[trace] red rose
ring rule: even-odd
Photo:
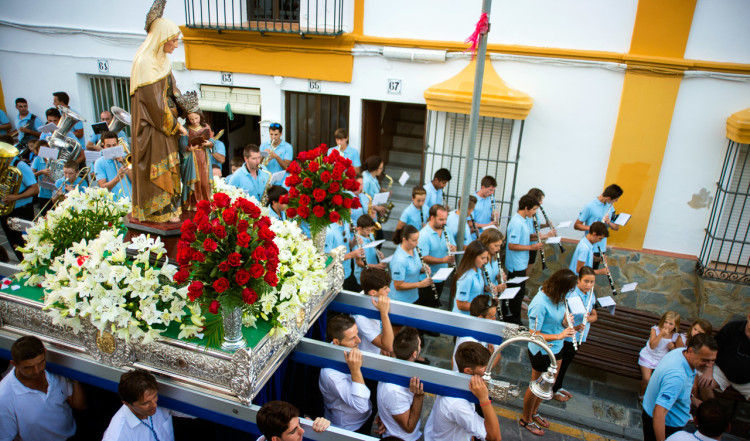
[[[340,220],[340,216],[338,212],[334,211],[331,211],[329,215],[329,220],[333,223],[335,223],[339,221]]]
[[[222,225],[217,225],[213,227],[213,233],[216,237],[220,239],[224,239],[226,236],[226,230],[224,226]]]
[[[200,200],[199,202],[198,200],[196,207],[199,212],[208,213],[211,211],[211,207],[210,203],[206,200]]]
[[[240,253],[235,252],[228,254],[227,261],[231,267],[237,267],[241,265],[241,263],[242,257]]]
[[[347,190],[354,191],[358,188],[358,184],[356,180],[352,179],[345,179],[343,182],[343,188]]]
[[[321,206],[315,206],[313,209],[313,214],[319,218],[324,216],[325,214],[325,209]]]
[[[345,199],[344,198],[343,203],[344,208],[351,209],[352,207],[352,203],[353,199]]]
[[[251,279],[250,274],[247,270],[241,269],[236,273],[235,277],[235,281],[236,281],[238,285],[242,286],[248,283],[250,279]]]
[[[358,198],[351,199],[351,207],[355,209],[361,208],[361,206],[362,206],[359,198],[357,197]]]
[[[221,262],[218,266],[219,271],[226,272],[228,272],[230,269],[228,262],[224,261],[225,262]]]
[[[181,225],[180,229],[182,233],[184,233],[197,230],[197,226],[191,221],[188,219]]]
[[[251,217],[251,218],[256,219],[260,217],[261,213],[261,212],[260,208],[256,205],[253,203],[251,201],[247,207],[243,207],[243,211]]]
[[[298,158],[301,161],[305,161],[308,159],[308,155],[307,152],[303,151],[299,153]]]
[[[312,188],[313,183],[311,179],[309,178],[304,178],[302,181],[302,183],[303,187],[308,188]]]
[[[348,168],[348,167],[352,166],[352,161],[350,159],[342,157],[342,162],[344,166]]]
[[[332,181],[341,181],[343,177],[343,173],[340,171],[334,170],[332,173]]]
[[[338,195],[334,195],[332,199],[332,203],[337,206],[341,206],[343,203],[343,198],[341,195],[337,194]]]
[[[204,250],[208,252],[212,252],[216,251],[218,245],[217,242],[212,239],[208,238],[204,240],[203,245]]]
[[[264,248],[259,246],[253,251],[252,256],[256,261],[263,261],[267,259],[266,253]]]
[[[337,193],[340,191],[340,184],[336,182],[331,182],[328,189],[328,192],[332,194]]]
[[[192,255],[192,259],[195,261],[200,262],[204,262],[205,260],[205,255],[202,253],[196,250],[194,250]]]
[[[299,198],[299,205],[302,206],[307,206],[310,204],[311,200],[309,196],[305,194],[301,194]]]
[[[264,271],[264,267],[262,265],[258,264],[252,264],[248,269],[249,272],[252,278],[258,278],[262,276]]]
[[[298,214],[301,218],[306,219],[308,218],[310,214],[310,210],[309,207],[305,206],[300,206],[298,209]]]
[[[202,295],[203,293],[204,284],[200,281],[196,280],[191,283],[188,288],[188,295],[191,301],[194,301]]]
[[[258,238],[265,241],[269,241],[274,239],[275,238],[275,234],[273,231],[266,227],[261,227],[258,232]]]
[[[246,232],[249,227],[249,223],[248,221],[244,219],[240,219],[237,224],[237,228],[239,232]]]
[[[346,169],[346,168],[343,163],[339,161],[340,162],[336,162],[333,167],[333,171],[336,172],[343,173]]]
[[[224,193],[217,193],[213,195],[213,201],[217,208],[224,208],[228,206],[230,202],[230,200],[229,196]]]
[[[208,216],[206,212],[198,211],[194,216],[193,218],[193,222],[197,224],[198,224],[203,220],[207,220]]]
[[[279,198],[279,204],[284,205],[288,204],[289,202],[289,196],[287,195],[281,195]]]
[[[259,228],[270,228],[271,226],[271,220],[268,216],[264,216],[254,223]]]
[[[326,195],[326,192],[321,189],[317,188],[313,190],[313,196],[317,202],[321,202],[325,199]]]
[[[241,247],[246,248],[248,247],[250,243],[252,238],[251,237],[247,232],[242,232],[238,234],[237,239],[237,245]]]
[[[245,288],[242,292],[243,301],[247,304],[253,304],[257,301],[258,297],[256,292],[250,288]]]
[[[224,277],[220,277],[222,278],[216,279],[212,285],[213,289],[218,293],[222,293],[228,289],[230,285],[230,283],[228,279]]]
[[[300,178],[296,175],[290,175],[285,178],[285,185],[290,188],[295,186],[301,182],[302,182]]]
[[[356,172],[354,168],[352,167],[348,167],[346,170],[346,176],[351,179],[354,179],[356,175]]]
[[[178,250],[176,258],[178,264],[183,265],[189,263],[189,262],[192,257],[192,249],[189,247],[183,247]],[[180,242],[183,243],[185,242]]]
[[[270,271],[265,274],[264,279],[270,286],[274,286],[275,287],[278,283],[278,278],[275,272],[276,271]]]
[[[331,174],[328,170],[324,171],[320,174],[320,179],[323,181],[321,182],[328,183],[331,179]]]
[[[189,276],[189,272],[184,269],[180,269],[182,270],[177,271],[173,277],[173,281],[176,283],[181,284],[185,282]]]
[[[286,214],[289,219],[293,218],[297,216],[297,209],[295,208],[289,208],[286,210]]]
[[[314,173],[318,171],[320,166],[320,165],[316,160],[315,162],[314,160],[310,162],[308,166],[308,170]]]
[[[278,257],[279,250],[276,244],[272,241],[269,242],[265,244],[266,250],[266,255],[269,261],[273,260],[277,260],[277,255]]]
[[[195,233],[192,231],[187,231],[182,234],[182,239],[187,242],[190,243],[194,242],[197,239]]]
[[[293,160],[287,168],[287,172],[291,174],[298,174],[302,172],[302,169],[299,162]]]
[[[213,314],[217,314],[219,310],[220,305],[218,301],[217,300],[213,300],[209,307],[209,312]]]
[[[199,231],[204,234],[208,234],[212,231],[212,226],[210,222],[206,219],[202,219],[198,224]]]
[[[234,225],[237,220],[237,211],[234,209],[230,208],[223,210],[222,217],[224,221],[227,225]]]
[[[299,196],[300,194],[299,190],[295,187],[291,187],[288,192],[288,196],[292,198],[295,198]]]

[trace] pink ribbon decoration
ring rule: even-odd
[[[477,23],[474,31],[465,41],[465,43],[471,43],[470,47],[466,50],[471,51],[473,60],[477,51],[480,38],[489,31],[489,19],[487,13],[482,13]]]

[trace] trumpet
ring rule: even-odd
[[[617,295],[617,292],[614,283],[613,279],[609,270],[608,265],[606,261],[606,257],[600,246],[596,246],[602,258],[602,262],[607,272],[608,281],[612,292],[612,295]]]
[[[545,212],[544,208],[540,205],[540,209],[542,213],[546,223],[552,228],[552,224]],[[560,243],[562,242],[558,243],[559,247],[561,253],[565,253],[565,249],[562,243]]]
[[[570,329],[574,328],[573,323],[573,317],[571,313],[570,312],[568,303],[567,299],[564,300],[565,304],[565,311],[568,324],[568,328]],[[575,334],[572,339],[572,342],[575,350],[577,351],[578,347],[576,336]]]
[[[378,219],[382,224],[388,221],[391,212],[394,207],[393,203],[390,199],[386,205],[386,212]],[[388,192],[392,189],[393,179],[389,175],[385,174],[384,173],[384,177],[389,181],[386,191]]]
[[[535,215],[532,218],[535,231],[539,242],[543,244],[541,236],[539,229],[539,225]],[[541,260],[543,270],[547,270],[546,259],[543,246],[539,249]]]
[[[423,269],[426,274],[431,277],[430,271],[428,265],[424,262],[423,257],[419,248],[420,247],[415,247],[415,250],[418,256]],[[440,297],[437,291],[435,283],[431,279],[431,288],[433,292],[434,298],[437,303],[437,307],[442,309],[442,302],[440,301]]]
[[[581,333],[580,339],[578,343],[580,346],[583,342],[583,341],[585,330],[585,325],[586,325],[588,321],[588,317],[592,305],[591,304],[592,300],[596,297],[592,289],[590,296],[587,302],[586,309],[586,313],[584,316],[582,323],[584,325],[584,329]]]
[[[271,145],[270,143],[271,148],[268,155],[265,157],[262,163],[263,166],[267,166],[270,161],[270,153],[275,153],[275,151],[281,144],[281,142],[278,143],[280,144],[274,147],[273,145],[273,141],[271,141]]]

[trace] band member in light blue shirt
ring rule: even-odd
[[[464,238],[463,245],[466,245],[472,241],[477,239],[476,235],[471,227],[469,220],[473,213],[477,200],[476,196],[470,194],[469,199],[467,221],[464,230]],[[460,218],[460,211],[461,201],[459,198],[457,209],[449,213],[446,225],[446,227],[452,236],[455,242],[457,243],[458,225]]]
[[[414,303],[419,299],[418,289],[422,287],[429,287],[433,280],[422,272],[422,265],[415,249],[418,245],[419,237],[419,231],[414,227],[410,225],[406,225],[405,227],[395,232],[393,238],[394,243],[398,246],[390,262],[389,262],[392,279],[389,297],[394,300],[410,303]]]
[[[356,149],[350,146],[349,143],[348,131],[343,128],[338,128],[334,133],[334,135],[337,146],[328,149],[327,154],[329,154],[334,150],[338,150],[341,155],[342,156],[352,161],[352,165],[357,173],[361,173],[361,165],[360,152]]]
[[[363,180],[363,192],[374,198],[376,194],[380,193],[382,189],[379,183],[379,178],[382,173],[384,168],[384,164],[381,158],[377,156],[371,156],[364,162],[364,171],[362,172]],[[385,214],[387,208],[383,205],[373,205],[372,209],[379,215]]]
[[[473,241],[464,249],[465,253],[458,266],[454,280],[456,296],[452,311],[469,315],[471,301],[476,297],[485,293],[486,284],[482,268],[489,261],[489,253],[485,246],[479,241]]]
[[[435,172],[434,176],[431,182],[426,183],[424,187],[427,193],[425,204],[427,207],[431,207],[436,204],[443,205],[447,203],[444,200],[444,189],[452,178],[450,171],[444,168],[441,168]]]
[[[250,144],[243,149],[243,155],[245,162],[244,166],[239,169],[227,178],[227,184],[243,189],[250,196],[254,196],[259,203],[265,190],[266,184],[270,178],[269,173],[260,168],[261,157],[258,145]]]
[[[15,102],[16,109],[18,110],[19,114],[15,119],[15,126],[19,133],[19,143],[23,144],[27,144],[40,138],[41,134],[39,130],[45,123],[38,117],[30,112],[29,109],[27,100],[23,98],[17,98]]]
[[[593,268],[594,254],[596,251],[594,244],[598,243],[603,239],[607,237],[609,233],[605,225],[599,221],[593,223],[585,236],[579,242],[571,259],[569,269],[577,273],[584,266],[588,266]],[[607,268],[596,269],[594,274],[601,275],[607,275]]]
[[[529,251],[541,249],[542,243],[531,245],[530,242],[534,233],[530,230],[526,219],[534,215],[539,207],[536,199],[529,195],[525,195],[519,199],[518,211],[511,218],[507,228],[506,260],[505,265],[509,272],[508,277],[512,279],[516,277],[526,277],[526,270],[528,266]],[[526,292],[525,281],[519,284],[509,284],[509,286],[517,286],[521,288],[514,298],[509,301],[509,316],[505,317],[505,321],[521,325],[521,304]]]
[[[94,171],[99,187],[105,188],[111,192],[116,200],[124,197],[131,198],[132,188],[131,182],[132,176],[132,171],[125,164],[124,157],[112,159],[107,159],[101,156],[94,164]],[[101,134],[102,142],[102,147],[105,149],[113,148],[118,146],[118,134],[108,131]]]
[[[287,220],[286,210],[288,207],[287,203],[281,203],[281,197],[287,194],[289,192],[285,188],[278,186],[270,186],[267,193],[269,210],[269,216],[273,217],[282,221]]]
[[[614,214],[614,203],[618,202],[623,192],[622,188],[616,184],[611,184],[604,190],[602,194],[586,205],[581,211],[574,225],[574,229],[581,231],[588,231],[593,222],[597,221],[602,222],[610,229],[617,231],[621,227],[612,221],[612,217]],[[595,249],[599,246],[602,251],[606,252],[607,238],[605,237],[600,242],[593,244]],[[594,260],[594,269],[598,268],[600,261],[600,255],[595,251],[596,256]]]
[[[495,190],[498,184],[493,176],[484,176],[480,183],[480,189],[476,192],[477,202],[473,214],[476,225],[480,230],[491,225],[498,226],[493,217],[492,207],[493,203]]]
[[[68,109],[76,113],[80,113],[70,108],[69,105],[70,99],[68,94],[64,92],[55,92],[53,95],[53,106],[56,108],[60,107]],[[75,137],[79,143],[83,148],[85,146],[83,121],[78,121],[73,127],[73,129],[68,136]],[[84,155],[82,154],[75,160],[80,164],[84,159]]]
[[[420,186],[415,186],[412,191],[412,203],[404,209],[395,230],[403,228],[407,224],[414,226],[417,230],[421,230],[427,221],[429,216],[429,207],[424,205],[426,194],[424,188]]]
[[[435,204],[431,206],[428,212],[429,215],[427,224],[420,230],[419,242],[419,246],[424,262],[428,264],[432,275],[436,274],[439,270],[455,264],[455,256],[451,254],[456,251],[455,241],[445,228],[447,217],[447,209],[442,205]],[[420,288],[418,304],[431,307],[440,307],[440,303],[439,298],[435,300],[435,294],[430,287],[426,288]],[[443,292],[444,280],[434,284],[439,297]]]
[[[270,140],[261,144],[260,151],[268,151],[268,156],[263,158],[263,163],[266,169],[272,174],[287,169],[293,158],[293,149],[292,145],[282,139],[283,129],[282,125],[278,123],[272,123],[269,127],[269,132]],[[281,181],[283,183],[288,175],[286,173]]]

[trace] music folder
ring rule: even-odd
[[[109,130],[106,122],[99,122],[97,123],[91,125],[91,126],[95,134],[99,135]]]

